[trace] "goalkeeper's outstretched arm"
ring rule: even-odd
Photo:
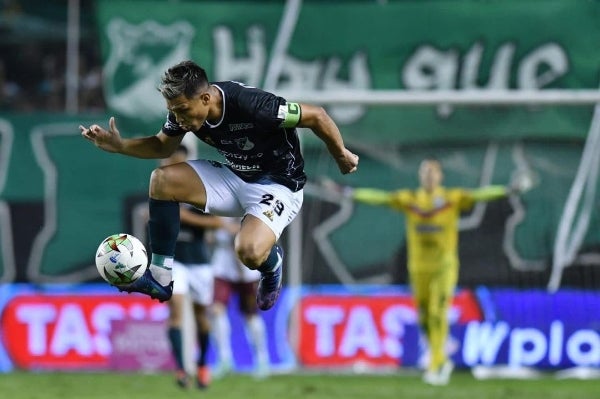
[[[329,178],[324,177],[320,179],[320,186],[329,192],[334,194],[342,198],[350,199],[357,202],[360,202],[371,205],[390,205],[394,198],[392,192],[370,188],[355,188],[337,183]]]
[[[533,186],[532,179],[518,178],[510,186],[493,185],[482,187],[471,191],[472,198],[476,201],[491,201],[503,198],[513,194],[520,195],[530,190]]]
[[[470,192],[472,197],[474,201],[478,202],[483,201],[491,201],[503,198],[508,196],[511,192],[510,188],[506,186],[498,185],[491,185],[471,190]]]
[[[369,188],[356,188],[354,189],[350,189],[349,193],[349,197],[355,201],[360,202],[371,205],[390,206],[394,200],[394,196],[391,192],[377,189]]]

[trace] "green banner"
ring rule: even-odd
[[[418,165],[423,156],[434,155],[443,161],[447,186],[477,187],[482,184],[506,184],[519,164],[527,163],[539,176],[542,183],[520,200],[491,204],[471,222],[462,239],[464,269],[485,264],[464,275],[485,282],[481,273],[490,273],[489,284],[521,281],[520,272],[548,273],[558,224],[580,160],[582,145],[576,142],[518,143],[453,145],[441,143],[407,147],[397,146],[362,146],[360,172],[342,177],[323,146],[305,148],[307,172],[309,179],[304,208],[300,218],[304,236],[302,252],[304,282],[340,282],[340,275],[331,275],[337,261],[355,279],[386,275],[403,263],[396,259],[404,244],[403,216],[388,209],[357,205],[349,212],[344,212],[339,203],[332,203],[311,188],[319,176],[329,176],[350,185],[395,189],[401,187],[416,187]],[[134,211],[135,206],[145,206],[150,171],[158,164],[153,160],[143,160],[102,152],[80,136],[78,125],[96,123],[106,125],[108,116],[22,115],[0,115],[0,282],[19,280],[74,282],[98,277],[92,259],[98,243],[107,235],[122,231],[138,233],[134,227],[140,220]],[[582,251],[592,251],[600,242],[600,217],[596,212],[591,217]],[[507,253],[517,262],[518,270],[509,261]],[[544,283],[548,278],[536,277],[537,284]],[[469,239],[467,234],[477,234],[475,238]]]
[[[125,206],[128,197],[143,197],[147,195],[150,172],[158,163],[153,160],[141,160],[102,152],[81,136],[78,125],[96,123],[106,125],[106,116],[92,118],[88,116],[43,115],[37,114],[17,116],[0,115],[0,150],[3,154],[0,184],[0,239],[2,251],[0,258],[0,282],[19,274],[19,278],[37,282],[46,281],[79,281],[98,276],[94,264],[94,254],[97,246],[105,236],[125,230],[131,216],[127,216]]]
[[[572,89],[597,87],[600,37],[600,2],[572,0],[462,1],[333,2],[303,2],[297,18],[285,18],[284,2],[191,2],[98,0],[98,19],[102,40],[106,100],[112,109],[105,115],[0,115],[0,282],[20,280],[69,282],[98,277],[92,260],[97,244],[107,235],[133,228],[135,204],[143,204],[149,177],[157,162],[104,153],[79,136],[79,124],[99,123],[105,127],[114,112],[120,132],[127,137],[157,133],[167,115],[164,102],[156,88],[164,70],[180,60],[193,58],[205,66],[213,80],[235,79],[261,88],[268,79],[279,54],[282,68],[277,76],[275,90],[352,88],[385,90],[500,89]],[[415,186],[418,163],[424,156],[435,155],[444,163],[447,186],[475,187],[484,184],[506,184],[515,170],[527,165],[543,182],[518,202],[506,201],[489,205],[483,213],[473,216],[460,247],[467,276],[482,284],[522,284],[521,276],[533,276],[538,286],[548,281],[557,228],[581,158],[583,143],[591,123],[591,107],[416,107],[332,106],[327,109],[338,122],[349,145],[362,156],[358,173],[342,177],[324,147],[310,134],[303,134],[309,183],[324,175],[350,185],[391,189]],[[384,209],[357,205],[349,212],[308,189],[301,217],[304,237],[302,250],[303,281],[311,283],[347,281],[349,275],[357,281],[383,281],[402,256],[404,237],[403,216]],[[600,216],[592,213],[580,254],[594,253],[600,242]],[[275,38],[286,36],[283,20],[297,21],[288,26],[289,43],[277,54]],[[215,154],[201,144],[200,155]],[[585,197],[599,196],[595,186]]]
[[[600,27],[596,16],[600,14],[600,2],[577,0],[450,1],[344,2],[303,2],[297,14],[287,14],[283,2],[187,2],[98,0],[98,16],[103,44],[105,84],[108,102],[115,112],[146,121],[161,121],[164,116],[164,103],[155,89],[165,67],[190,57],[204,66],[212,80],[237,80],[260,87],[272,80],[276,90],[311,89],[322,91],[341,88],[422,91],[479,89],[484,90],[513,89],[593,89],[598,87]],[[591,107],[466,107],[462,106],[398,107],[353,106],[328,106],[347,137],[364,141],[415,143],[434,140],[510,139],[528,137],[585,137],[591,114]],[[276,37],[289,37],[289,41],[275,42]],[[270,73],[280,64],[279,73]]]

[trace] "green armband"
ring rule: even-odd
[[[278,114],[278,118],[282,120],[281,127],[286,128],[292,128],[297,126],[300,120],[301,116],[301,106],[297,103],[292,102],[288,102],[285,104],[279,106]]]

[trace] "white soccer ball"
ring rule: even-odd
[[[140,240],[132,235],[124,233],[110,235],[102,241],[96,252],[95,263],[99,273],[109,284],[118,286],[130,284],[143,275],[148,266],[148,257],[146,249]]]

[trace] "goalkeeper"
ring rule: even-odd
[[[406,222],[408,257],[408,270],[411,290],[418,310],[420,327],[428,343],[431,354],[427,369],[423,376],[423,381],[432,385],[446,385],[454,366],[445,353],[445,346],[449,331],[447,315],[457,283],[459,263],[458,256],[458,224],[461,212],[469,210],[479,201],[491,201],[524,191],[530,188],[531,182],[522,178],[518,185],[509,187],[496,185],[469,190],[458,188],[446,188],[442,186],[443,174],[441,163],[437,159],[427,158],[422,161],[419,170],[420,187],[415,190],[406,189],[394,191],[385,191],[367,188],[331,187],[358,202],[374,205],[386,206],[405,213]]]

